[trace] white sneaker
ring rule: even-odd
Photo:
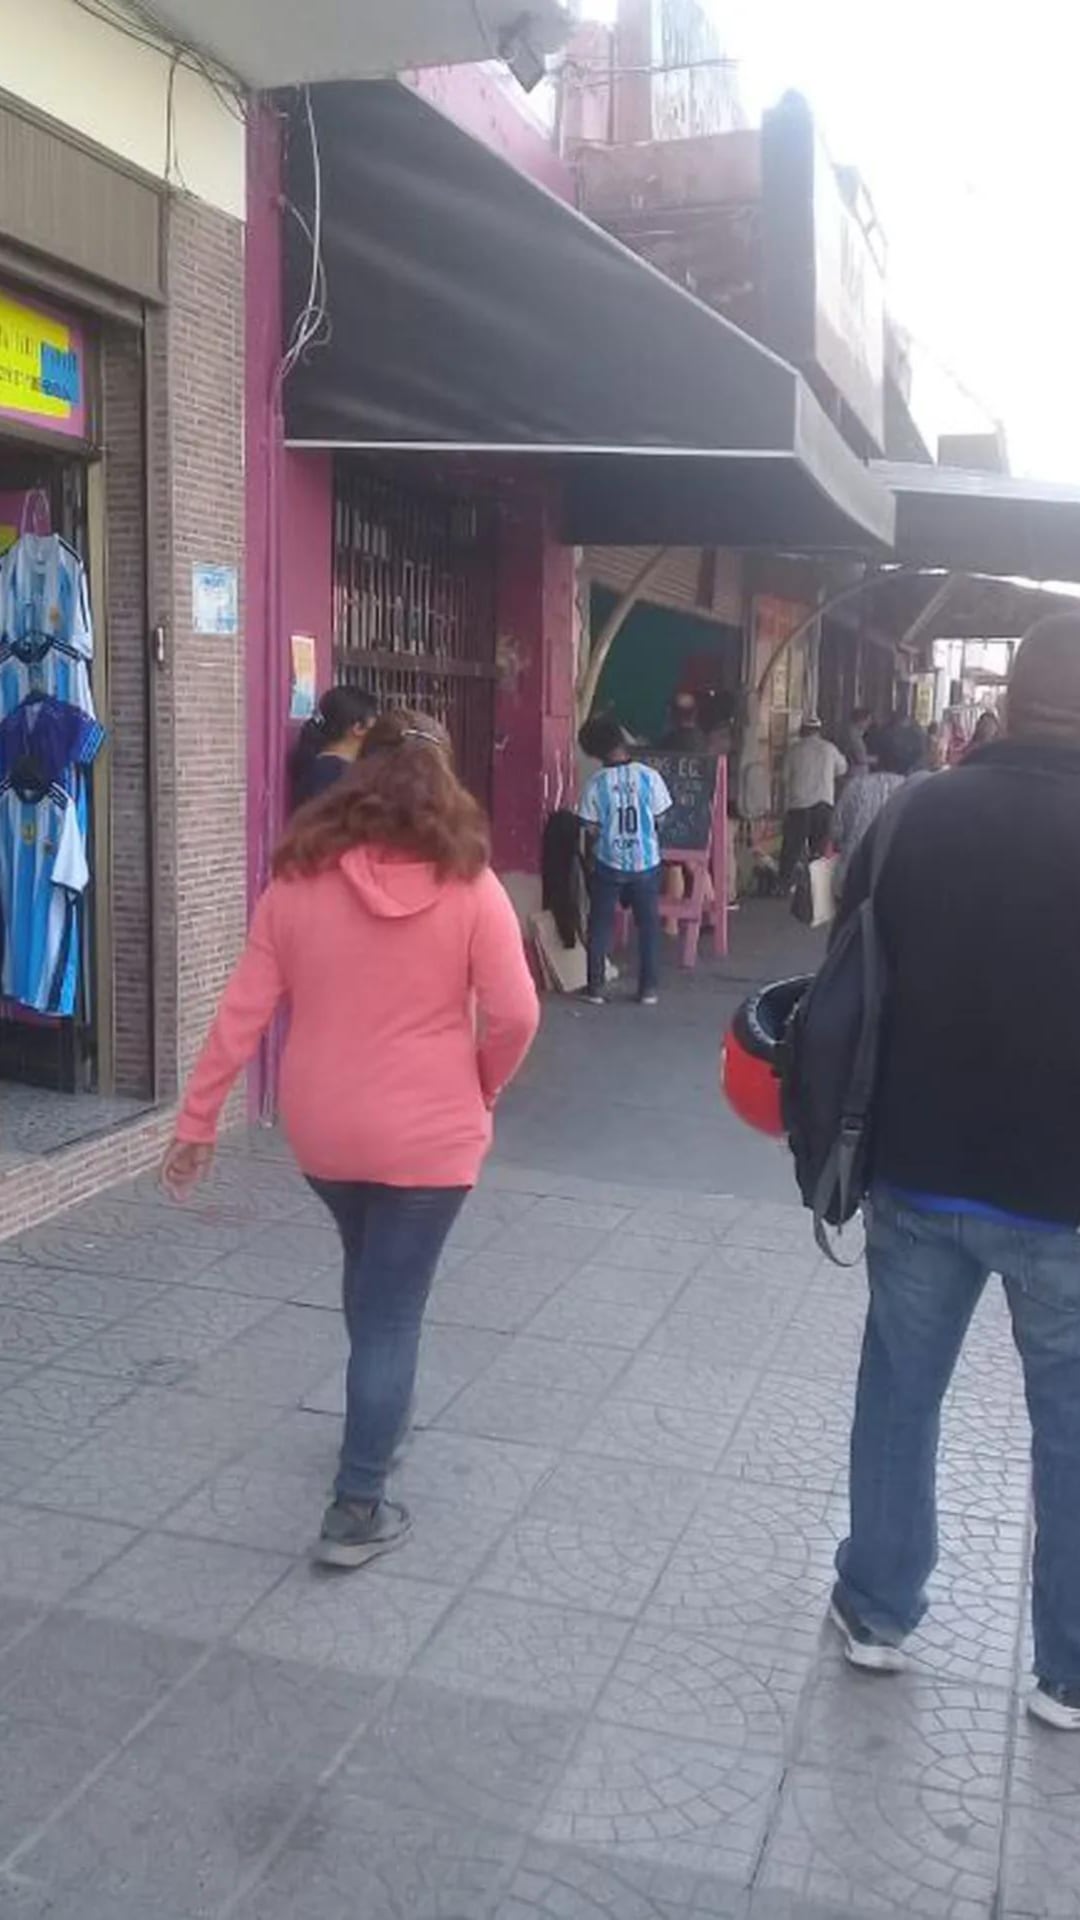
[[[829,1618],[841,1636],[845,1657],[852,1666],[862,1671],[883,1674],[896,1674],[906,1670],[908,1661],[901,1648],[893,1643],[882,1640],[853,1615],[838,1592],[834,1592],[829,1609]]]
[[[1070,1732],[1080,1732],[1080,1687],[1053,1686],[1041,1681],[1037,1688],[1028,1698],[1027,1706],[1030,1716],[1059,1731]]]

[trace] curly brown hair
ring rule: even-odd
[[[368,844],[410,853],[433,864],[440,877],[476,878],[490,859],[489,830],[484,812],[455,776],[450,738],[438,721],[414,710],[399,709],[384,714],[371,725],[356,764],[323,795],[298,810],[275,854],[273,870],[276,877],[312,875],[338,863],[344,854],[357,845]]]

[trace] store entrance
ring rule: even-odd
[[[0,1169],[19,1159],[53,1151],[143,1110],[148,1098],[117,1092],[112,1067],[112,999],[107,969],[110,940],[107,721],[104,620],[97,604],[103,557],[93,554],[93,467],[88,459],[0,438],[0,1089]]]

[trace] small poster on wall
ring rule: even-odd
[[[195,634],[234,638],[238,632],[238,573],[236,568],[201,564],[192,567],[192,629]]]
[[[291,687],[289,717],[295,721],[306,720],[314,715],[316,708],[316,643],[313,636],[293,634],[290,642],[291,664]]]

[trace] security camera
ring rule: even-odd
[[[546,76],[546,60],[531,35],[530,29],[534,16],[525,11],[503,30],[498,39],[498,53],[525,92],[532,92]]]

